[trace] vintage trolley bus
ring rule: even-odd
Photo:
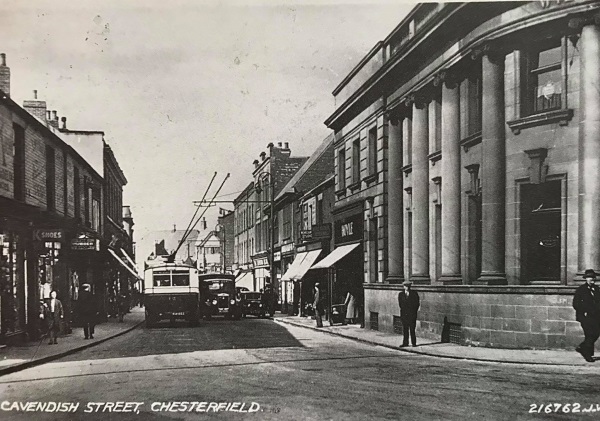
[[[192,266],[183,264],[161,262],[147,268],[145,274],[144,303],[145,307],[146,323],[147,327],[154,327],[160,320],[167,319],[173,321],[177,319],[184,319],[195,325],[199,320],[200,315],[199,298],[199,289],[198,270]]]

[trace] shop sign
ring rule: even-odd
[[[274,260],[276,261],[280,261],[281,259],[281,251],[278,251],[274,253]]]
[[[60,241],[64,239],[64,234],[63,230],[57,229],[35,229],[33,232],[35,240],[42,241]]]
[[[284,254],[288,254],[293,252],[294,250],[294,243],[290,242],[281,246],[281,253]]]
[[[75,251],[86,251],[90,250],[95,251],[100,251],[100,240],[91,238],[76,238],[71,241],[71,249]]]
[[[323,224],[319,225],[314,225],[312,228],[312,239],[316,240],[319,239],[330,239],[331,237],[331,225],[329,224]]]
[[[301,230],[300,233],[300,237],[301,241],[307,241],[312,239],[312,230]]]
[[[359,240],[363,240],[363,214],[361,213],[350,216],[334,221],[335,233],[335,242],[336,244]]]
[[[268,258],[264,257],[265,258],[258,258],[253,260],[254,268],[269,267],[269,265]]]

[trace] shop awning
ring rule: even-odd
[[[142,279],[137,273],[133,271],[131,267],[124,262],[112,249],[108,248],[108,250],[113,257],[126,269],[137,279]]]
[[[235,286],[238,287],[245,287],[252,291],[254,287],[253,276],[252,272],[244,272],[239,274],[235,281]]]
[[[321,248],[316,250],[313,250],[306,253],[306,255],[296,271],[293,275],[291,279],[302,279],[306,273],[311,267],[317,259],[321,252]]]
[[[336,248],[327,256],[322,260],[309,269],[318,269],[329,268],[356,248],[361,244],[359,242],[354,244],[344,245]]]
[[[307,252],[303,252],[297,254],[294,260],[285,273],[281,278],[281,281],[288,281],[292,279],[303,261],[307,254]]]
[[[133,260],[123,248],[120,249],[123,256],[129,261],[131,269],[132,268],[137,274],[136,266],[135,262]]]

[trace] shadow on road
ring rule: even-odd
[[[64,360],[74,361],[90,359],[101,359],[184,353],[188,352],[238,349],[254,349],[284,347],[303,347],[302,343],[289,333],[287,329],[269,319],[248,319],[234,320],[214,319],[210,321],[201,321],[198,326],[190,327],[187,323],[177,321],[171,324],[167,321],[159,323],[156,327],[148,328],[143,326],[120,338],[105,343],[77,354],[65,358]]]

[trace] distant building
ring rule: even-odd
[[[234,211],[222,209],[218,218],[217,234],[220,240],[221,246],[221,263],[224,272],[229,273],[233,272],[235,238],[234,228],[235,218]]]

